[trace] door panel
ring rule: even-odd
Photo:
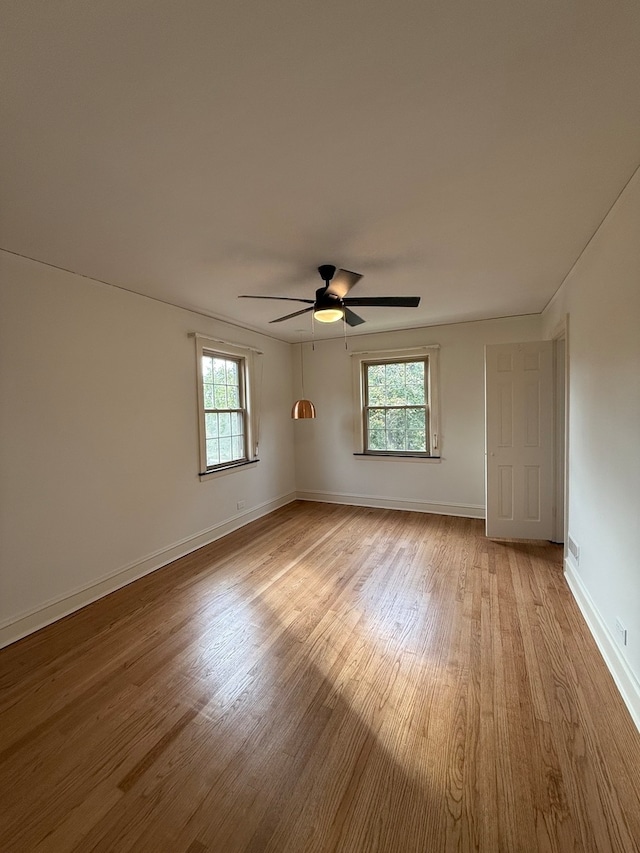
[[[486,534],[491,537],[504,538],[549,539],[553,536],[553,498],[554,478],[553,455],[554,430],[553,407],[553,345],[551,340],[521,344],[489,345],[485,349],[486,451]]]

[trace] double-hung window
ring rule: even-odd
[[[374,456],[439,457],[437,371],[437,346],[412,350],[354,354],[354,376],[357,400],[356,437],[356,453]]]
[[[229,345],[224,345],[196,336],[197,352],[200,453],[200,474],[204,475],[255,461],[253,403],[251,391],[251,351]]]
[[[207,470],[220,466],[247,460],[246,429],[247,414],[245,402],[245,388],[242,359],[229,357],[217,352],[205,352],[202,358],[206,466]]]

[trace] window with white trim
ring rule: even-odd
[[[418,457],[439,457],[437,368],[438,364],[438,347],[354,354],[354,385],[356,389],[356,453],[373,456]]]
[[[196,336],[199,425],[200,476],[257,461],[255,442],[255,422],[251,386],[252,358],[253,352]]]
[[[228,357],[216,352],[205,352],[202,357],[206,469],[210,470],[219,466],[247,460],[246,435],[247,414],[245,401],[242,359]]]

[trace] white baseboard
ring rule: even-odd
[[[591,632],[606,664],[638,730],[640,731],[640,684],[624,658],[614,637],[602,619],[591,597],[570,561],[565,558],[565,578]]]
[[[0,623],[0,649],[48,625],[138,579],[174,561],[295,500],[295,493],[288,493],[236,515],[230,519],[182,540],[117,570],[98,580],[69,592],[27,612]]]
[[[403,500],[378,496],[338,493],[319,491],[298,491],[296,495],[298,500],[312,501],[388,509],[396,509],[400,510],[485,519],[485,505],[470,505],[455,503],[434,503],[412,500]]]

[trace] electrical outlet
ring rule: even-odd
[[[570,535],[568,537],[568,550],[572,555],[574,559],[575,564],[578,565],[580,556],[580,547]]]
[[[245,500],[241,500],[237,502],[237,510],[241,510],[245,508],[246,504],[246,502]]]
[[[615,622],[617,636],[619,641],[623,646],[627,646],[627,630],[619,619],[616,619],[616,624]]]

